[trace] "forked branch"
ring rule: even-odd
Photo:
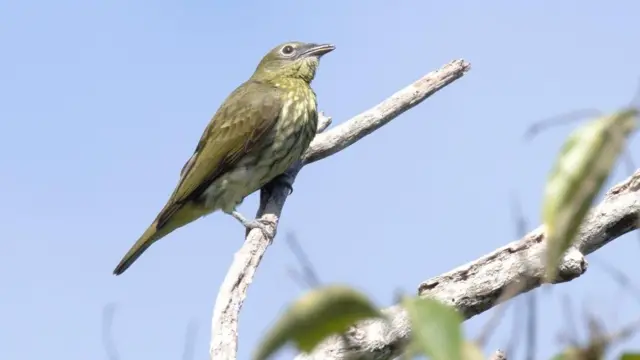
[[[376,106],[316,137],[300,163],[288,170],[292,183],[297,174],[304,165],[317,161],[341,151],[389,122],[404,112],[420,103],[433,94],[461,77],[470,69],[470,64],[463,60],[455,60],[436,71],[430,73],[393,95]],[[231,360],[237,358],[238,327],[239,313],[256,270],[270,243],[260,230],[255,229],[248,233],[241,249],[236,253],[231,266],[220,288],[213,311],[210,351],[211,360]],[[275,234],[282,209],[288,195],[288,189],[282,185],[270,186],[270,191],[261,190],[261,201],[256,217],[268,220],[273,224],[271,231]],[[318,129],[323,131],[328,121],[325,117]]]

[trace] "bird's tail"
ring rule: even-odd
[[[114,275],[120,275],[125,271],[156,241],[169,233],[163,229],[157,230],[157,221],[154,221],[124,256],[113,272]]]
[[[152,244],[177,229],[191,222],[200,217],[205,215],[211,211],[203,207],[198,206],[192,203],[188,203],[178,210],[174,214],[158,228],[158,223],[162,217],[159,215],[125,255],[113,271],[114,275],[120,275],[130,267],[132,263],[136,261]],[[164,210],[160,213],[163,214]]]

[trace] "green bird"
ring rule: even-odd
[[[258,190],[273,179],[282,174],[302,156],[315,136],[318,119],[316,96],[310,85],[315,76],[321,56],[336,49],[333,45],[296,42],[288,42],[275,47],[264,56],[250,79],[234,90],[219,108],[206,128],[193,154],[183,167],[177,186],[164,207],[152,223],[122,259],[112,273],[119,276],[155,242],[177,229],[217,210],[231,215],[249,229],[259,228],[265,231],[265,225],[256,220],[249,221],[235,210],[245,197]]]

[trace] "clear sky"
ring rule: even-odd
[[[285,208],[278,238],[269,250],[250,289],[241,317],[239,358],[247,359],[259,338],[289,302],[303,291],[286,273],[297,262],[284,241],[285,233],[294,230],[324,282],[347,282],[370,294],[381,307],[390,305],[398,288],[413,294],[421,281],[459,266],[516,239],[509,199],[516,190],[532,228],[538,225],[541,195],[546,175],[564,138],[577,124],[555,128],[527,146],[519,139],[529,123],[576,109],[593,108],[609,111],[627,104],[635,93],[640,75],[640,27],[638,23],[639,1],[382,1],[212,1],[37,0],[0,2],[0,184],[3,200],[0,209],[0,359],[103,359],[107,356],[101,342],[101,313],[106,304],[117,303],[113,332],[122,359],[174,360],[181,357],[187,325],[193,320],[197,328],[195,359],[207,359],[211,311],[219,287],[245,232],[231,217],[214,213],[158,242],[120,278],[110,272],[164,204],[208,121],[227,94],[250,76],[262,55],[274,45],[289,40],[335,43],[337,50],[323,58],[315,83],[320,107],[340,123],[366,109],[430,71],[460,57],[472,62],[472,72],[342,153],[303,169]],[[639,303],[623,291],[594,263],[583,277],[542,295],[539,358],[546,358],[557,349],[557,335],[565,314],[560,304],[566,294],[578,305],[597,309],[613,329],[639,316]],[[594,255],[633,275],[640,248],[635,235],[625,236]],[[505,344],[512,330],[507,322],[495,335],[488,351]],[[484,314],[466,323],[466,333],[475,336],[488,317]],[[240,211],[252,216],[257,206],[256,194],[246,199]],[[619,181],[629,174],[619,165],[612,180]],[[640,139],[635,139],[630,147],[640,162]],[[640,347],[640,336],[626,345]]]

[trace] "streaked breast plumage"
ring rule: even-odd
[[[254,151],[243,158],[232,171],[230,171],[211,184],[204,194],[206,206],[212,211],[220,209],[228,212],[241,203],[245,197],[261,188],[275,177],[283,173],[301,157],[314,137],[317,129],[317,102],[315,93],[308,86],[293,86],[296,84],[274,84],[286,91],[287,95],[282,107],[280,118],[270,133]]]

